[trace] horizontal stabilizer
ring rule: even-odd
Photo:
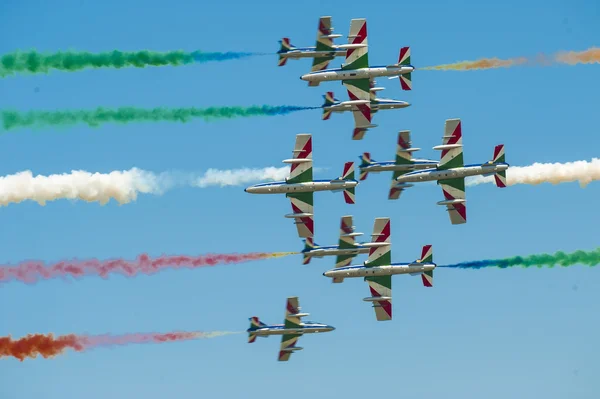
[[[299,164],[303,163],[312,162],[312,159],[310,158],[294,158],[290,159],[286,159],[282,161],[283,163],[294,164]]]
[[[286,218],[300,218],[311,217],[314,215],[311,213],[295,213],[291,214],[287,214],[283,216]]]
[[[392,300],[392,298],[387,296],[381,296],[377,297],[369,297],[363,298],[363,301],[370,302],[377,302],[388,301]]]

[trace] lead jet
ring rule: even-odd
[[[432,245],[425,245],[422,249],[421,258],[410,263],[391,263],[391,257],[390,238],[391,234],[389,218],[375,218],[372,241],[380,245],[371,248],[368,259],[363,264],[336,268],[323,273],[324,276],[332,278],[334,283],[341,283],[346,278],[352,278],[363,277],[369,284],[371,296],[363,299],[363,301],[372,302],[377,321],[392,320],[392,275],[399,274],[421,275],[424,287],[433,287],[433,271],[437,265],[433,261]]]
[[[377,245],[376,243],[355,243],[355,237],[363,235],[363,233],[355,232],[355,226],[353,226],[353,216],[343,216],[341,219],[339,240],[338,245],[326,246],[320,246],[314,242],[312,237],[305,238],[305,246],[302,252],[303,258],[303,264],[308,264],[314,256],[320,258],[327,256],[336,256],[336,267],[349,266],[353,258],[360,254],[366,254],[372,246]]]
[[[400,131],[398,134],[396,157],[394,161],[386,161],[378,162],[371,158],[370,152],[366,152],[360,157],[361,161],[359,168],[360,172],[358,179],[362,181],[366,179],[369,173],[375,173],[391,171],[393,172],[391,187],[388,195],[388,199],[393,200],[398,199],[401,191],[397,187],[396,178],[406,173],[417,170],[436,168],[438,161],[427,159],[416,159],[412,158],[412,153],[421,149],[411,147],[411,143],[410,131]]]
[[[254,194],[285,194],[291,201],[293,213],[285,215],[285,217],[294,219],[296,224],[299,238],[314,237],[313,204],[313,192],[322,191],[343,192],[345,202],[349,204],[355,204],[355,188],[358,184],[354,177],[354,162],[345,163],[342,175],[334,180],[313,180],[312,153],[312,134],[297,134],[292,159],[287,159],[282,162],[291,164],[290,176],[283,181],[257,184],[249,187],[243,191]]]
[[[339,34],[333,34],[333,29],[331,25],[331,16],[324,16],[319,19],[319,24],[317,33],[316,46],[310,47],[296,47],[291,44],[289,38],[284,38],[279,41],[281,49],[277,52],[278,56],[278,66],[284,66],[288,59],[313,58],[313,62],[311,71],[318,71],[326,69],[330,62],[336,57],[346,55],[347,49],[363,47],[361,45],[352,44],[334,45],[332,40],[343,36]]]
[[[369,99],[368,95],[369,89],[369,79],[384,76],[392,78],[399,77],[402,90],[412,90],[411,75],[415,68],[410,63],[410,47],[403,47],[400,51],[398,63],[385,66],[375,66],[369,67],[368,56],[367,26],[366,19],[351,19],[350,32],[348,38],[351,40],[353,45],[362,45],[362,47],[348,49],[346,53],[346,61],[340,68],[326,69],[319,71],[313,71],[300,77],[301,79],[309,82],[309,86],[318,86],[321,82],[328,81],[340,81],[347,86],[352,101],[356,98],[362,100]]]
[[[371,79],[369,82],[370,87],[369,92],[370,100],[358,100],[340,101],[334,97],[334,92],[328,92],[323,96],[325,101],[322,107],[323,111],[322,120],[328,120],[333,112],[345,112],[352,111],[355,123],[352,138],[354,140],[361,140],[368,129],[377,126],[371,123],[371,120],[366,118],[364,113],[364,109],[361,109],[360,105],[369,105],[370,109],[371,119],[373,114],[380,110],[399,109],[409,107],[410,103],[398,100],[385,98],[378,98],[375,93],[385,89],[382,87],[375,87],[375,81]]]
[[[466,212],[465,177],[478,175],[489,176],[493,174],[496,186],[502,188],[506,187],[506,171],[510,166],[505,161],[504,145],[496,145],[492,160],[481,164],[464,165],[461,124],[461,119],[448,119],[445,123],[445,132],[443,138],[443,144],[432,148],[436,150],[441,150],[441,159],[436,168],[415,171],[403,174],[396,178],[398,193],[418,182],[431,181],[437,181],[437,184],[441,185],[445,200],[437,202],[438,205],[445,205],[449,213],[451,224],[464,224],[467,220]]]
[[[310,315],[307,313],[300,313],[298,297],[288,297],[286,307],[284,324],[272,325],[268,325],[260,321],[258,317],[253,317],[249,318],[251,327],[247,329],[248,334],[248,343],[254,343],[257,337],[267,337],[271,335],[282,335],[282,339],[278,359],[280,361],[288,361],[291,355],[295,351],[301,350],[304,348],[295,346],[299,338],[304,334],[329,332],[336,329],[332,326],[310,321],[302,322],[301,318]]]

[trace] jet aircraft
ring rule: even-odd
[[[336,329],[332,326],[310,321],[302,322],[301,318],[310,315],[307,313],[300,313],[298,297],[288,297],[286,307],[284,324],[272,325],[268,325],[260,321],[258,317],[253,317],[249,318],[251,327],[247,329],[248,335],[248,343],[254,343],[257,337],[267,337],[271,335],[282,335],[282,339],[278,359],[280,361],[288,361],[293,351],[301,350],[304,348],[295,346],[299,338],[304,334],[329,332]]]
[[[332,180],[313,180],[312,155],[312,134],[297,134],[292,159],[287,159],[282,162],[291,164],[290,175],[285,181],[256,184],[245,189],[246,192],[256,194],[285,194],[291,201],[293,213],[285,215],[285,217],[294,219],[296,224],[299,238],[314,237],[313,204],[313,193],[319,191],[343,191],[345,202],[349,204],[355,204],[355,188],[358,184],[354,177],[354,162],[345,163],[342,176]]]
[[[390,238],[391,234],[389,218],[375,218],[372,241],[381,245],[370,248],[369,256],[363,265],[358,265],[339,267],[327,271],[322,275],[332,278],[334,283],[341,283],[346,278],[364,277],[369,285],[371,296],[362,300],[372,303],[378,321],[392,320],[392,275],[399,274],[421,275],[424,287],[432,287],[433,281],[433,270],[437,266],[433,261],[432,245],[425,245],[422,250],[421,258],[410,263],[391,263],[391,257]]]
[[[418,182],[429,181],[437,181],[437,184],[441,185],[445,200],[437,202],[438,205],[446,205],[452,224],[466,224],[466,214],[465,177],[479,175],[489,176],[494,174],[496,186],[501,188],[506,187],[506,171],[510,166],[505,161],[504,145],[496,145],[492,160],[481,164],[464,165],[463,159],[461,119],[448,119],[445,123],[445,131],[442,145],[433,147],[434,150],[441,150],[441,159],[436,168],[413,171],[401,175],[396,178],[398,193]]]
[[[411,140],[410,131],[400,131],[398,134],[396,157],[395,161],[386,161],[378,162],[371,158],[370,153],[366,152],[360,157],[361,161],[359,168],[360,172],[359,176],[359,180],[365,180],[369,173],[375,173],[391,171],[393,172],[391,187],[388,196],[389,200],[398,199],[401,191],[395,187],[397,186],[396,178],[405,173],[416,170],[435,168],[438,162],[434,160],[426,159],[412,159],[412,153],[421,149],[411,147]]]
[[[371,78],[369,93],[370,97],[369,100],[358,100],[340,101],[334,97],[333,92],[328,92],[323,96],[325,101],[322,106],[323,110],[322,119],[326,120],[330,118],[332,112],[343,112],[352,111],[355,123],[355,127],[353,131],[352,140],[361,140],[368,129],[368,128],[377,126],[366,119],[363,113],[364,110],[359,107],[366,104],[370,106],[371,119],[373,114],[380,110],[407,108],[411,103],[394,99],[380,98],[376,97],[376,92],[385,89],[382,87],[375,87],[375,82]]]
[[[361,47],[348,49],[346,53],[346,61],[340,68],[328,69],[317,71],[313,71],[300,77],[301,79],[309,82],[309,86],[318,86],[321,82],[330,81],[341,80],[347,87],[351,93],[361,92],[367,94],[367,96],[356,96],[361,100],[368,99],[368,95],[369,79],[384,76],[392,78],[398,77],[403,90],[412,90],[411,75],[415,68],[410,63],[410,47],[403,47],[400,51],[398,63],[385,66],[375,66],[369,67],[368,58],[368,52],[367,29],[366,19],[351,19],[350,32],[348,38],[355,45],[364,45]],[[352,94],[350,99],[354,100],[356,95]]]
[[[322,16],[319,20],[319,24],[317,33],[316,46],[310,47],[296,47],[291,44],[289,38],[283,38],[280,42],[280,50],[277,52],[278,56],[278,65],[281,66],[285,65],[288,59],[313,58],[313,62],[311,71],[319,71],[327,68],[331,60],[339,56],[345,56],[348,48],[360,48],[363,44],[350,44],[334,45],[332,40],[343,36],[340,34],[333,34],[333,29],[331,25],[331,16]]]
[[[374,243],[356,243],[354,238],[363,234],[355,231],[355,226],[353,226],[353,216],[344,216],[341,218],[339,242],[338,245],[326,246],[320,246],[314,242],[313,237],[307,237],[305,240],[305,246],[302,252],[303,258],[303,264],[308,264],[314,256],[320,258],[327,256],[336,256],[336,267],[349,266],[353,258],[359,254],[368,253],[371,247],[380,244]]]

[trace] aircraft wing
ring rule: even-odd
[[[454,179],[447,179],[437,181],[441,185],[445,200],[438,202],[438,205],[446,205],[450,218],[452,224],[462,224],[466,223],[466,206],[465,183],[464,178],[456,178]]]
[[[307,192],[305,193],[287,193],[286,196],[290,199],[293,212],[292,216],[297,228],[299,238],[314,237],[313,200],[313,192]]]
[[[283,162],[291,164],[290,175],[285,182],[291,184],[309,182],[313,180],[312,155],[312,136],[309,134],[297,134],[292,159],[288,159]],[[313,192],[306,193],[287,193],[286,195],[291,201],[293,214],[286,216],[294,219],[297,227],[299,238],[314,237],[313,208]]]
[[[302,324],[299,316],[295,316],[300,310],[298,297],[289,297],[288,296],[286,306],[284,328],[289,329],[301,328]],[[293,351],[298,349],[295,346],[302,333],[292,333],[290,334],[283,334],[278,359],[280,361],[288,361]]]
[[[464,167],[463,153],[461,119],[450,119],[445,121],[445,128],[442,145],[433,148],[437,150],[441,150],[440,162],[437,169],[444,170],[453,168]]]
[[[392,320],[392,276],[387,276],[370,276],[365,278],[369,285],[371,296],[381,298],[377,301],[373,301],[373,307],[375,311],[376,319],[380,321]]]
[[[352,139],[355,140],[361,140],[368,129],[375,126],[370,123],[372,118],[370,101],[371,101],[370,83],[369,79],[357,79],[353,80],[346,80],[342,81],[348,92],[349,100],[362,100],[366,103],[353,106],[353,111],[352,111],[355,123]]]
[[[342,69],[346,70],[350,70],[368,67],[368,51],[367,28],[366,19],[352,19],[349,32],[348,39],[349,44],[363,45],[363,47],[353,48],[347,50],[345,63],[342,65]]]
[[[412,153],[415,149],[411,148],[411,138],[410,131],[405,130],[398,133],[395,162],[396,165],[408,165],[413,163],[412,158]],[[391,200],[395,200],[399,198],[401,193],[407,188],[397,184],[396,179],[403,174],[407,173],[409,171],[393,171],[391,185],[388,197]]]
[[[317,34],[315,51],[331,51],[333,54],[335,50],[333,47],[333,39],[331,36],[333,30],[331,26],[331,16],[324,16],[319,19],[319,24]],[[334,55],[323,55],[325,56],[313,58],[313,63],[311,68],[311,72],[321,71],[327,68],[331,60],[335,59]]]

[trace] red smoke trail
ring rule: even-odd
[[[148,254],[143,254],[133,261],[121,259],[107,260],[99,260],[95,259],[63,261],[48,266],[40,261],[26,261],[14,266],[0,266],[0,282],[12,281],[16,280],[27,283],[34,283],[41,280],[63,277],[71,277],[78,278],[88,275],[93,275],[106,278],[111,274],[121,274],[131,277],[140,274],[150,275],[165,269],[179,269],[186,268],[191,269],[222,264],[232,264],[250,261],[280,257],[294,254],[294,252],[258,253],[236,254],[211,254],[199,256],[163,256],[152,258]]]
[[[34,358],[40,355],[45,358],[50,358],[63,353],[65,350],[70,349],[81,352],[95,347],[102,346],[122,345],[146,343],[161,343],[214,337],[223,335],[232,334],[232,332],[173,332],[169,333],[156,333],[128,334],[115,336],[107,335],[92,336],[72,334],[55,337],[51,334],[31,334],[17,340],[13,340],[10,336],[6,337],[0,337],[0,358],[11,356],[23,361],[27,357]]]

